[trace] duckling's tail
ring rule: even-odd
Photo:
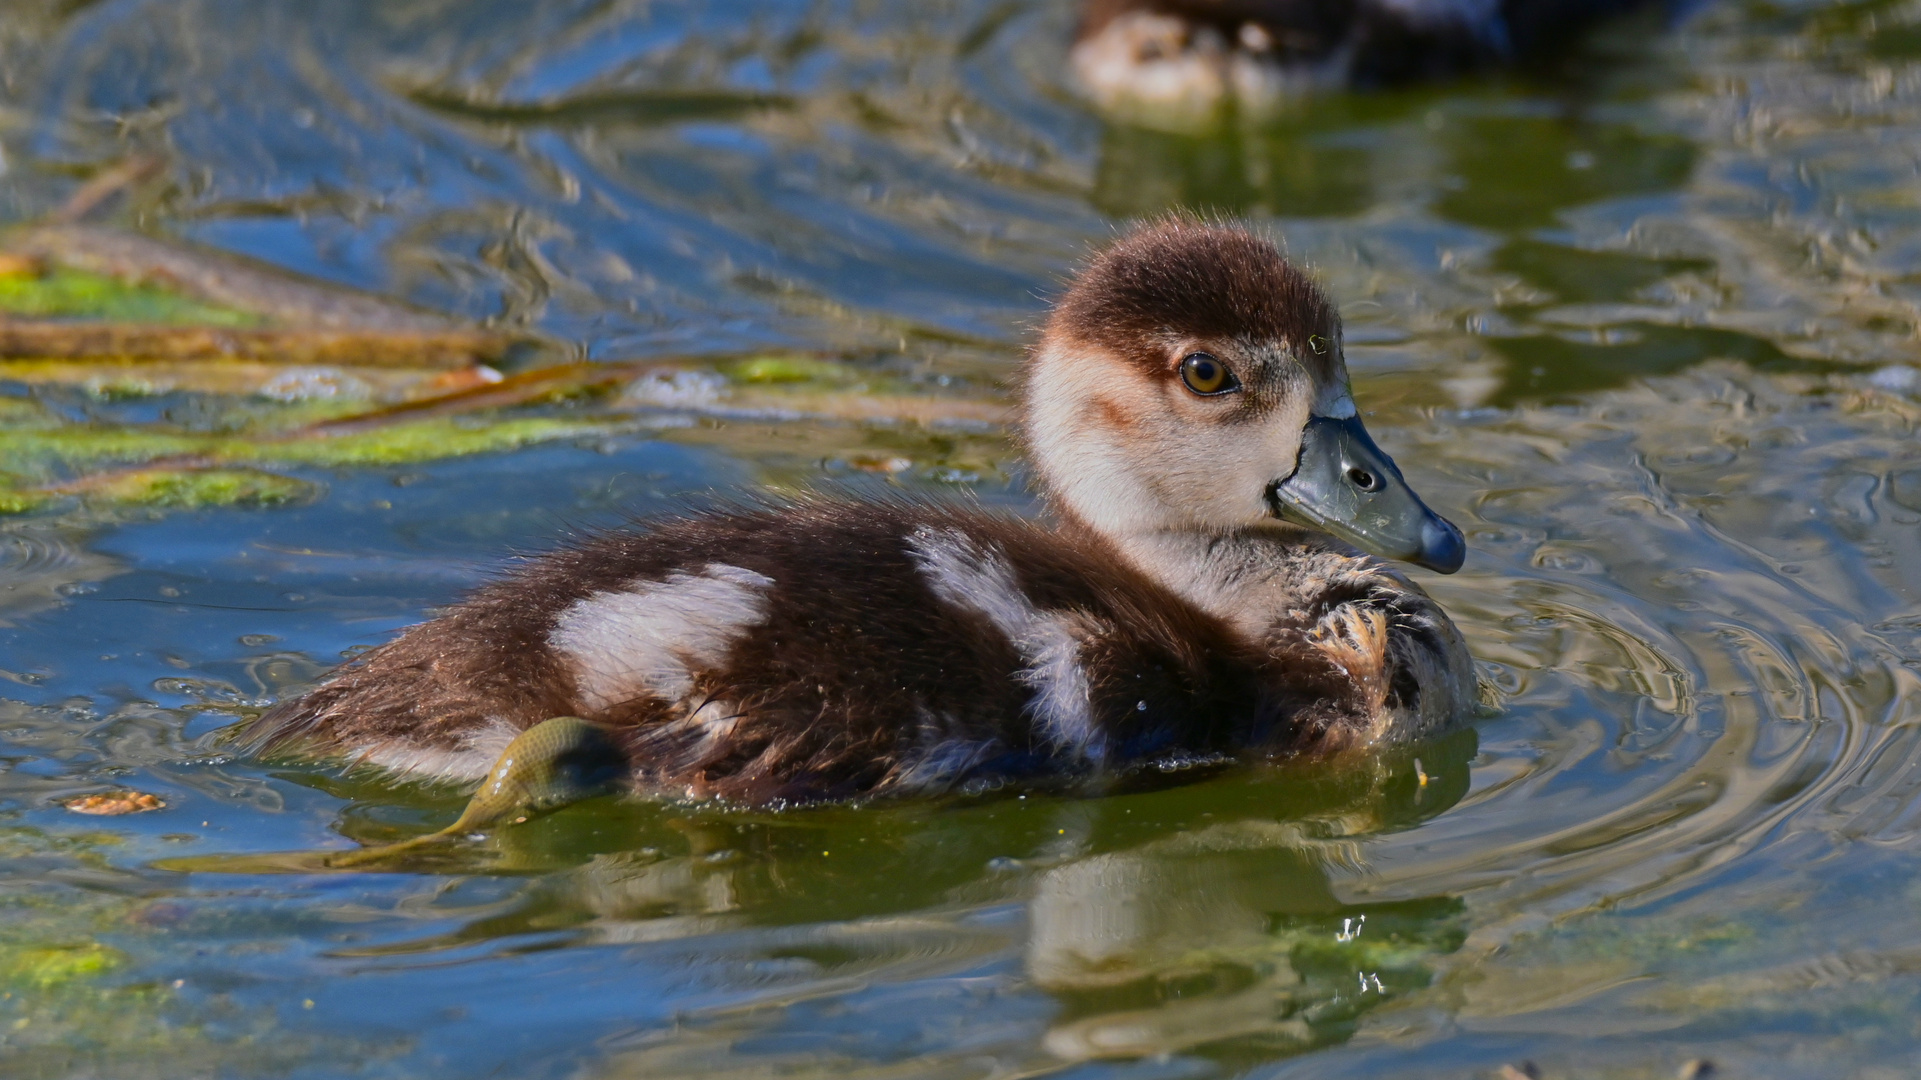
[[[340,695],[327,693],[333,686],[324,685],[306,694],[281,701],[251,720],[230,730],[226,737],[227,744],[237,752],[250,756],[258,756],[319,741],[321,721],[331,710],[332,700]]]

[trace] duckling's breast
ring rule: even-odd
[[[1418,586],[1366,556],[1318,552],[1300,558],[1293,567],[1299,603],[1267,629],[1265,649],[1272,682],[1293,690],[1291,739],[1299,750],[1331,751],[1409,741],[1438,734],[1466,717],[1478,695],[1472,658],[1456,625]]]

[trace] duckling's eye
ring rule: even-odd
[[[1240,385],[1224,363],[1209,354],[1197,352],[1187,356],[1181,363],[1180,372],[1183,383],[1194,393],[1205,396],[1213,396],[1239,389]]]

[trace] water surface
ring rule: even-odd
[[[799,347],[927,391],[997,395],[1046,299],[1080,256],[1128,217],[1191,205],[1246,217],[1280,235],[1341,302],[1369,427],[1473,549],[1458,577],[1420,579],[1461,623],[1496,702],[1471,731],[1355,769],[1249,770],[1150,792],[752,814],[597,800],[400,873],[185,875],[151,865],[170,856],[328,848],[414,835],[453,820],[461,792],[224,756],[206,736],[457,596],[513,552],[714,490],[878,487],[861,454],[903,455],[892,483],[1026,507],[1017,460],[997,432],[740,422],[645,426],[606,400],[554,408],[602,424],[593,437],[403,469],[291,470],[322,493],[296,506],[145,514],[60,507],[0,527],[0,1062],[12,1076],[1416,1077],[1481,1075],[1529,1059],[1547,1076],[1664,1077],[1700,1057],[1732,1076],[1903,1076],[1921,1066],[1921,774],[1914,768],[1921,641],[1921,370],[1914,366],[1921,228],[1921,26],[1902,4],[1708,4],[1670,28],[1624,27],[1562,77],[1317,100],[1270,123],[1191,135],[1114,127],[1076,103],[1060,55],[1073,14],[1064,3],[341,3],[10,3],[0,24],[0,213],[24,221],[55,207],[87,169],[137,149],[167,153],[172,182],[139,195],[124,223],[472,317],[528,328],[594,359],[700,358]],[[127,402],[7,383],[3,389],[110,423],[193,424],[193,400]],[[160,794],[164,812],[78,819],[60,800],[120,786]]]

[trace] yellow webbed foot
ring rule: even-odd
[[[440,831],[400,842],[341,854],[327,859],[329,867],[346,867],[367,864],[506,821],[516,824],[574,802],[611,791],[628,771],[627,759],[607,726],[577,717],[565,716],[548,719],[523,731],[505,748],[457,820]]]

